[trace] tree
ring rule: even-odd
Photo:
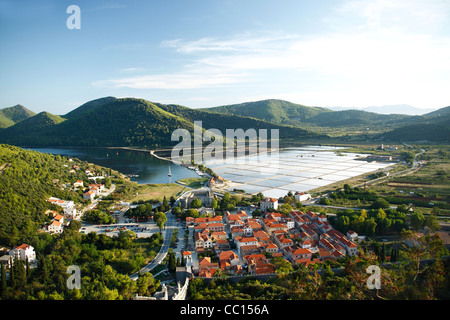
[[[170,208],[168,201],[166,197],[167,196],[164,196],[162,205],[161,206],[161,211],[163,211],[164,212],[169,210]]]
[[[422,213],[419,212],[415,212],[411,214],[410,218],[413,229],[418,230],[422,228],[424,223],[425,219]]]
[[[167,264],[169,272],[174,273],[176,270],[176,259],[174,251],[171,249],[169,249],[168,256],[168,264]]]
[[[374,218],[369,218],[364,221],[364,225],[365,233],[366,235],[371,236],[375,235],[375,232],[377,224]]]
[[[164,225],[167,220],[167,218],[164,212],[156,212],[154,215],[153,219],[155,223],[156,223],[160,230],[161,231],[163,229]]]
[[[438,220],[435,214],[430,214],[425,218],[424,225],[428,227],[429,227],[432,232],[434,232],[440,229],[439,221]]]
[[[193,199],[190,205],[190,207],[196,209],[201,208],[202,204],[200,199]]]
[[[324,205],[331,205],[331,201],[329,199],[325,197],[321,197],[319,200],[319,204]]]
[[[217,210],[219,206],[218,202],[216,198],[214,198],[211,205],[215,212]]]
[[[199,217],[199,214],[197,210],[195,209],[189,209],[187,213],[187,215],[188,217],[197,218]]]
[[[339,230],[344,233],[346,233],[350,228],[350,221],[349,217],[345,215],[341,215],[337,220],[336,226],[338,230]]]
[[[139,277],[136,282],[137,289],[137,293],[142,296],[152,296],[156,291],[159,286],[160,282],[161,281],[156,281],[153,276],[150,272],[147,272],[143,274],[139,274]]]
[[[378,198],[372,203],[371,208],[374,209],[386,209],[390,208],[390,204],[386,200],[382,198]]]
[[[6,271],[5,267],[3,263],[1,263],[0,266],[1,270],[0,277],[1,277],[0,282],[0,297],[4,291],[5,292],[7,286],[6,277]]]
[[[275,272],[278,274],[284,274],[288,273],[293,272],[293,268],[291,263],[290,263],[282,257],[276,257],[272,259],[272,263],[275,268]]]

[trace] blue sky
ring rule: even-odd
[[[0,108],[21,104],[36,112],[45,110],[57,114],[64,114],[90,100],[106,96],[143,98],[155,102],[181,104],[192,108],[214,106],[274,98],[312,106],[357,108],[377,105],[408,104],[422,108],[441,108],[450,104],[450,0],[323,0],[319,1],[287,0],[186,0],[44,1],[0,0]],[[70,16],[65,10],[72,4],[79,6],[81,11],[81,30],[69,30],[65,23]]]

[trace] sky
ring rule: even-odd
[[[420,108],[442,108],[450,105],[450,1],[446,0],[167,0],[113,0],[109,1],[53,0],[0,0],[0,108],[21,104],[35,112],[48,111],[61,116],[88,101],[106,96],[142,98],[154,102],[178,104],[192,108],[216,106],[268,99],[281,99],[309,106],[357,108],[386,105],[407,104]],[[80,10],[79,19],[75,20],[74,12],[66,9],[75,4]],[[69,29],[68,24],[79,20],[79,29]]]

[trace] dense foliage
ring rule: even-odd
[[[170,140],[172,133],[177,129],[186,129],[193,133],[193,121],[203,121],[203,129],[209,129],[214,128],[220,130],[225,137],[226,129],[279,129],[281,138],[317,137],[317,135],[298,128],[280,125],[276,126],[267,122],[251,118],[216,114],[178,106],[155,104],[145,100],[131,98],[117,99],[110,97],[87,103],[64,116],[64,118],[44,112],[30,118],[23,123],[19,123],[0,132],[0,142],[18,145],[50,146],[145,146],[149,147],[172,146],[179,142]]]
[[[63,189],[64,184],[84,179],[84,173],[70,173],[71,165],[76,164],[83,167],[87,165],[82,162],[69,162],[67,158],[26,150],[16,147],[5,145],[0,145],[0,244],[9,246],[16,245],[29,240],[44,223],[50,221],[45,212],[50,209],[60,211],[59,207],[53,205],[48,202],[49,197],[56,197],[67,200],[82,201],[81,196],[77,193]]]
[[[244,299],[249,300],[370,300],[387,299],[397,300],[416,299],[450,299],[450,261],[442,258],[449,253],[437,237],[422,237],[417,246],[403,249],[405,253],[401,261],[390,264],[383,264],[367,255],[345,259],[342,268],[335,268],[330,265],[323,265],[322,270],[311,270],[301,266],[292,272],[279,274],[269,279],[245,277],[234,283],[219,273],[212,280],[199,278],[194,279],[190,282],[189,293],[189,298],[196,300]],[[366,270],[369,265],[378,265],[381,273],[380,289],[370,289],[367,285],[370,274]],[[419,264],[419,259],[434,258],[427,263]],[[411,236],[405,233],[405,237]]]
[[[114,237],[92,233],[86,235],[78,232],[81,224],[75,220],[66,228],[61,236],[53,236],[44,232],[30,240],[37,253],[38,264],[36,268],[24,268],[19,261],[13,269],[13,278],[3,282],[0,288],[1,299],[36,299],[41,300],[45,299],[54,300],[71,299],[104,300],[130,299],[137,293],[141,295],[152,295],[159,288],[159,282],[154,279],[150,272],[140,276],[137,281],[131,280],[128,275],[140,269],[149,258],[154,258],[162,243],[162,237],[157,233],[149,239],[141,239],[140,241],[146,241],[150,247],[149,253],[137,247],[134,232],[121,232],[118,236]],[[69,275],[66,269],[71,265],[79,266],[81,275],[81,289],[70,290],[66,285]]]

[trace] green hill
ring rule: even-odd
[[[396,114],[380,114],[359,110],[352,110],[334,111],[326,108],[305,106],[286,101],[270,99],[254,102],[250,102],[239,104],[201,109],[210,112],[239,116],[251,117],[277,124],[286,124],[298,127],[308,127],[312,126],[319,127],[330,127],[335,128],[350,127],[354,128],[358,127],[367,126],[382,125],[397,126],[408,123],[418,117]]]
[[[47,209],[59,210],[45,200],[52,196],[68,200],[81,201],[81,196],[76,193],[62,190],[63,182],[73,182],[82,178],[78,175],[69,173],[70,167],[63,166],[76,164],[84,168],[83,162],[75,159],[71,162],[66,158],[23,149],[7,145],[0,145],[0,244],[9,246],[28,241],[48,218],[44,214]]]
[[[15,124],[35,115],[35,113],[29,110],[23,106],[19,104],[18,105],[11,107],[0,109],[0,128],[6,128],[14,125]]]
[[[412,142],[417,141],[450,142],[450,107],[446,107],[427,114],[417,119],[411,123],[389,131],[381,135],[379,137],[386,140]]]
[[[94,110],[98,107],[111,103],[116,100],[117,100],[117,98],[109,96],[110,97],[106,97],[97,99],[87,102],[79,107],[71,111],[65,115],[63,117],[67,119],[72,118],[84,113],[93,111]]]
[[[279,125],[274,125],[264,121],[252,118],[230,115],[225,115],[187,108],[182,106],[153,103],[142,99],[128,98],[119,99],[108,97],[89,102],[70,112],[63,117],[42,113],[21,123],[0,131],[0,141],[4,143],[19,145],[48,146],[131,146],[164,147],[172,146],[179,142],[171,142],[171,135],[176,129],[183,128],[193,132],[194,121],[203,121],[202,129],[220,129],[224,136],[227,129],[236,129],[241,128],[245,130],[249,128],[260,129],[280,129],[280,138],[299,138],[320,137],[320,136],[295,127]]]
[[[325,108],[315,107],[310,107],[297,104],[282,100],[269,99],[260,101],[252,102],[208,108],[203,108],[202,110],[217,113],[250,117],[277,124],[285,124],[296,125],[319,114],[324,113],[333,112],[330,110]]]
[[[318,126],[337,127],[371,126],[376,125],[388,125],[406,123],[415,117],[406,115],[392,114],[389,115],[381,114],[359,110],[345,110],[341,111],[337,111],[317,114],[317,115],[308,119],[307,122]]]

